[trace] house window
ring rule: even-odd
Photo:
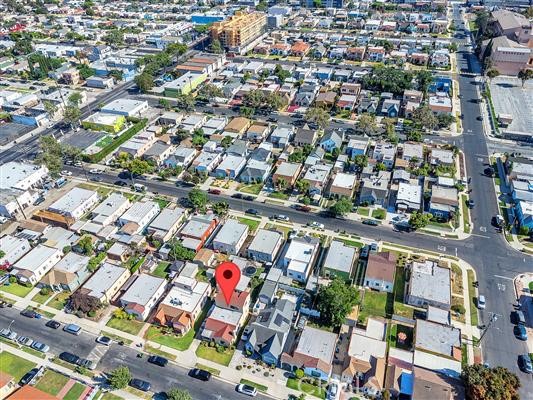
[[[321,377],[321,376],[320,372],[316,371],[312,371],[311,374],[313,377]]]

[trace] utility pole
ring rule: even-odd
[[[494,322],[498,320],[498,317],[501,317],[501,315],[493,313],[490,313],[490,318],[488,323],[484,329],[481,335],[477,344],[478,347],[481,343],[485,335],[492,325],[493,323]]]

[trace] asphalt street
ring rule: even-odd
[[[150,382],[154,393],[163,392],[173,387],[186,388],[196,400],[230,400],[248,397],[235,392],[235,385],[213,378],[208,382],[203,382],[188,376],[189,370],[171,362],[164,368],[148,363],[146,354],[141,358],[137,358],[138,350],[125,346],[121,346],[113,342],[109,347],[95,343],[96,335],[84,331],[78,336],[63,332],[61,327],[56,330],[46,327],[47,319],[31,319],[20,315],[20,310],[12,308],[4,308],[0,314],[0,329],[7,328],[12,321],[11,329],[19,335],[27,336],[50,346],[50,353],[56,355],[64,351],[68,351],[81,357],[98,361],[97,370],[105,373],[123,365],[128,366],[133,376]],[[269,397],[258,394],[257,399],[268,399]]]

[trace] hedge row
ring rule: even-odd
[[[90,155],[84,155],[84,161],[91,163],[98,163],[104,159],[108,155],[117,149],[121,145],[131,138],[136,134],[146,127],[148,120],[146,119],[142,119],[135,123],[132,127],[127,130],[121,135],[110,143],[97,153]]]

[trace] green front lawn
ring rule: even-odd
[[[52,292],[47,293],[49,294],[43,295],[41,293],[37,293],[32,299],[32,301],[42,304],[44,304],[54,293]]]
[[[294,378],[288,378],[286,386],[289,388],[303,392],[310,395],[321,399],[325,399],[326,393],[325,389],[321,387],[316,386],[303,380],[298,380]]]
[[[468,284],[468,291],[470,302],[469,300],[470,305],[471,323],[472,326],[478,326],[479,323],[478,318],[478,311],[475,302],[475,288],[473,284],[474,280],[474,274],[472,270],[468,270],[467,272]]]
[[[200,363],[196,363],[195,366],[197,368],[202,369],[209,372],[213,375],[218,376],[220,375],[220,370],[210,367]],[[242,384],[242,381],[241,382]]]
[[[138,335],[145,323],[136,320],[122,319],[113,317],[107,322],[106,326],[134,335]]]
[[[283,235],[285,239],[287,239],[290,231],[293,229],[291,227],[275,224],[269,223],[265,225],[265,229],[273,229],[277,231]]]
[[[269,194],[268,197],[278,199],[284,200],[288,200],[289,197],[290,196],[285,193],[281,192],[273,192]]]
[[[464,232],[466,233],[470,233],[470,225],[469,214],[470,212],[468,207],[467,206],[467,198],[466,194],[462,194],[461,197],[462,211],[462,215],[464,227]]]
[[[196,355],[200,358],[206,359],[219,364],[226,366],[230,363],[235,350],[225,349],[221,352],[217,351],[217,347],[209,347],[206,342],[202,342],[196,351]]]
[[[53,396],[56,396],[67,383],[70,378],[51,370],[47,370],[44,374],[39,380],[35,386],[36,388]]]
[[[246,225],[248,225],[249,229],[252,233],[257,229],[260,223],[260,221],[258,220],[247,218],[242,217],[238,217],[237,220],[242,223]]]
[[[346,239],[341,238],[343,237],[337,237],[336,240],[338,240],[342,242],[346,245],[348,246],[352,246],[357,248],[361,248],[365,245],[362,243],[357,241]]]
[[[170,264],[170,263],[165,261],[161,261],[157,266],[152,273],[152,275],[163,278],[166,278],[168,275],[167,269]]]
[[[158,348],[148,345],[145,346],[145,351],[147,351],[149,353],[165,357],[166,358],[171,360],[175,360],[176,358],[176,356],[167,352],[163,351]]]
[[[46,305],[53,308],[54,308],[58,310],[62,310],[65,306],[67,302],[70,295],[70,293],[68,292],[60,292]]]
[[[109,392],[106,392],[101,398],[100,400],[124,400],[123,398],[119,396]]]
[[[77,382],[76,382],[63,398],[63,400],[78,400],[85,389],[85,386]]]
[[[262,392],[266,392],[268,391],[268,387],[264,385],[260,384],[257,383],[243,378],[240,381],[241,384],[245,384],[256,388],[258,391]]]
[[[249,194],[258,195],[263,187],[263,183],[257,183],[255,184],[245,184],[241,185],[238,187],[238,191]]]
[[[386,210],[380,208],[372,211],[372,217],[377,219],[382,220],[386,218]]]
[[[170,202],[170,201],[163,198],[157,197],[152,200],[157,203],[158,203],[161,209],[167,207]]]
[[[34,287],[29,287],[22,285],[17,282],[13,283],[9,283],[9,285],[4,285],[0,286],[0,291],[1,291],[15,295],[22,298],[26,297],[33,288]]]
[[[17,382],[29,371],[36,366],[36,364],[6,351],[0,352],[0,371],[8,374],[14,377],[15,381]]]
[[[530,282],[528,286],[530,291],[533,292],[533,281],[531,282]]]
[[[369,216],[370,211],[369,208],[365,207],[358,207],[357,210],[357,214],[364,216]]]

